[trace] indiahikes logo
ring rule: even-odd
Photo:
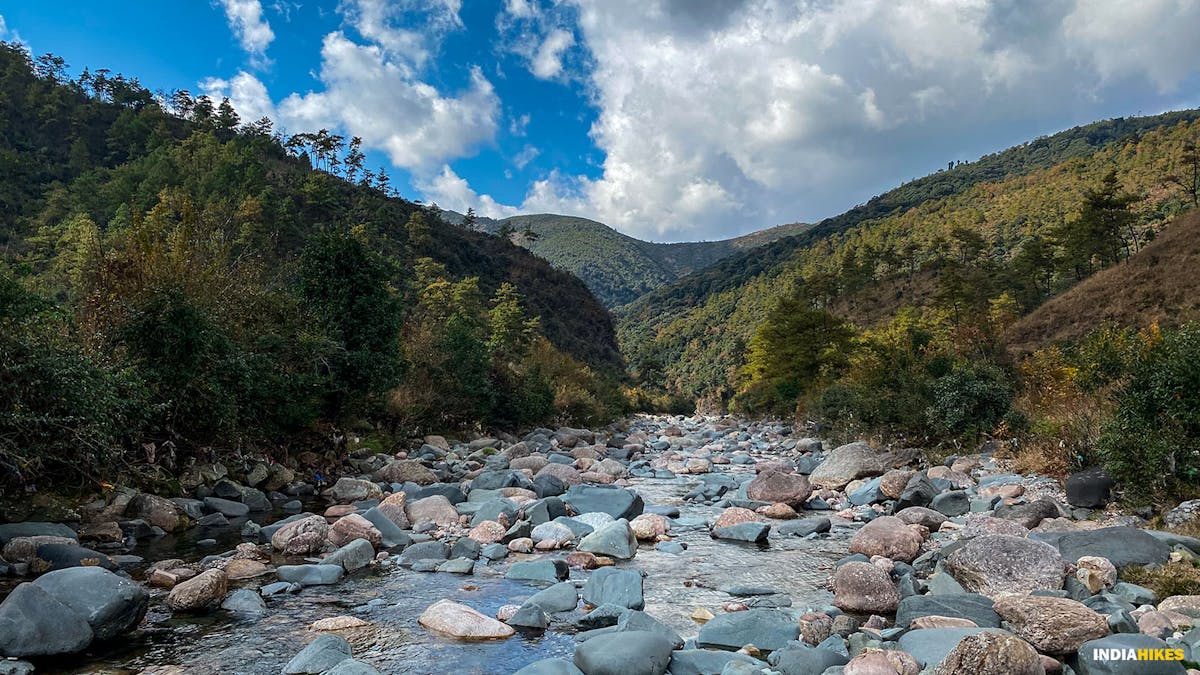
[[[1140,649],[1128,648],[1097,648],[1092,650],[1093,659],[1100,661],[1180,661],[1184,659],[1183,649],[1154,649],[1144,648]]]

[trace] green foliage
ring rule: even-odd
[[[381,258],[360,239],[347,233],[330,231],[315,236],[300,255],[299,289],[301,296],[321,322],[330,337],[339,346],[330,367],[333,388],[329,411],[360,407],[363,401],[353,401],[355,397],[381,395],[398,384],[403,368],[398,342],[402,317],[400,302],[387,286],[392,276]]]
[[[1116,394],[1116,414],[1105,424],[1098,448],[1099,456],[1113,476],[1127,487],[1146,493],[1159,492],[1180,484],[1194,484],[1200,473],[1200,323],[1188,323],[1178,329],[1163,331],[1160,340],[1146,348],[1134,362],[1127,381]]]
[[[853,332],[844,322],[827,311],[815,308],[803,297],[791,297],[780,301],[751,339],[746,364],[742,371],[743,387],[734,401],[735,406],[746,411],[788,412],[794,409],[798,400],[805,395],[822,379],[835,377],[846,365]]]
[[[935,380],[932,387],[932,402],[927,411],[928,421],[941,436],[954,438],[972,438],[995,429],[1008,414],[1013,401],[1014,393],[1008,377],[994,364],[959,363],[951,372]]]

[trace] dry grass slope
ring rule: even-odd
[[[1045,345],[1079,339],[1094,329],[1109,324],[1140,328],[1157,321],[1162,327],[1200,318],[1200,211],[1194,210],[1164,229],[1155,241],[1125,262],[1091,276],[1061,295],[1047,302],[1014,324],[1005,337],[1010,347],[1016,354],[1027,354]]]

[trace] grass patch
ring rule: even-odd
[[[1200,568],[1187,561],[1169,562],[1157,569],[1133,566],[1120,571],[1120,579],[1151,589],[1160,600],[1174,595],[1200,595]]]

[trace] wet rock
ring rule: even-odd
[[[673,652],[668,667],[668,672],[672,675],[701,675],[720,674],[729,663],[734,662],[749,665],[761,665],[760,661],[746,655],[734,652],[705,650],[699,649],[685,649]]]
[[[921,664],[928,666],[933,666],[941,662],[960,641],[967,636],[988,632],[1002,634],[1010,634],[1005,631],[994,628],[936,628],[908,631],[898,639],[900,648],[911,655]]]
[[[93,631],[84,617],[33,583],[23,583],[16,587],[0,604],[0,654],[12,657],[40,656],[75,653],[84,650],[93,640]]]
[[[564,581],[553,585],[531,596],[526,602],[539,606],[548,613],[572,611],[577,607],[579,598],[578,592],[573,581]],[[600,571],[607,571],[614,568],[606,568]]]
[[[801,475],[788,473],[780,471],[768,471],[759,474],[746,486],[746,493],[749,499],[772,503],[783,503],[794,508],[801,508],[808,499],[812,491],[808,479]]]
[[[380,534],[382,548],[405,547],[412,542],[412,538],[397,525],[394,520],[387,517],[376,506],[363,512],[360,516],[372,525]]]
[[[896,650],[868,650],[852,658],[843,668],[842,673],[846,675],[918,675],[920,667],[912,656],[902,651]]]
[[[227,587],[227,581],[224,572],[218,569],[210,569],[192,578],[175,585],[166,598],[166,604],[173,611],[193,611],[202,609],[219,601],[224,597]]]
[[[506,579],[552,584],[565,580],[569,575],[569,568],[565,561],[554,559],[540,559],[542,560],[521,561],[513,563],[505,574]]]
[[[725,527],[714,528],[711,533],[713,538],[753,543],[766,541],[770,531],[770,525],[762,522],[745,522]]]
[[[0,544],[8,544],[12,539],[28,537],[58,537],[68,541],[58,543],[69,543],[77,541],[77,536],[74,530],[64,524],[47,522],[28,521],[24,522],[0,524]]]
[[[73,537],[65,537],[54,535],[16,536],[8,540],[0,552],[0,557],[12,563],[28,563],[37,557],[38,548],[46,544],[76,545],[78,541]]]
[[[269,538],[274,549],[286,555],[305,555],[322,550],[327,542],[329,530],[329,525],[324,517],[313,515],[287,523],[274,532]]]
[[[572,662],[561,659],[545,659],[531,664],[517,671],[514,675],[585,675]]]
[[[639,571],[610,567],[596,570],[589,577],[583,589],[583,598],[589,605],[596,606],[610,604],[637,610],[643,609],[645,604],[643,593],[643,574]]]
[[[375,550],[371,543],[364,539],[356,539],[344,545],[336,551],[327,556],[322,562],[328,565],[338,565],[348,573],[368,566],[375,558]]]
[[[302,565],[287,565],[278,567],[276,571],[277,578],[282,581],[298,584],[302,586],[329,585],[337,583],[344,575],[345,570],[340,565],[326,564],[306,564]]]
[[[669,521],[664,516],[650,513],[643,513],[630,521],[630,526],[638,540],[655,541],[659,537],[665,535],[670,529]]]
[[[215,514],[219,514],[229,518],[239,518],[247,516],[251,508],[247,505],[239,502],[217,497],[208,497],[203,500],[207,509]]]
[[[348,642],[342,637],[328,633],[323,633],[288,662],[282,671],[286,675],[318,675],[326,673],[351,657],[351,648]]]
[[[581,551],[589,552],[622,560],[632,559],[637,553],[637,540],[627,521],[622,518],[599,528],[590,534],[581,539],[577,547]]]
[[[221,604],[221,608],[245,618],[258,618],[267,615],[267,607],[260,594],[248,589],[239,589],[232,592]]]
[[[1105,618],[1077,601],[1066,598],[1010,595],[996,600],[995,610],[1017,635],[1030,643],[1040,651],[1053,654],[1067,654],[1075,652],[1084,642],[1105,636],[1109,632]]]
[[[820,517],[816,518],[807,518],[786,523],[779,525],[774,529],[781,534],[803,537],[812,534],[829,532],[832,527],[831,521],[826,517]]]
[[[561,499],[575,512],[581,514],[593,512],[605,513],[616,519],[632,519],[644,512],[644,503],[640,495],[633,491],[620,488],[586,485],[574,485],[561,495]]]
[[[951,553],[944,561],[946,571],[969,592],[976,592],[993,598],[1004,593],[1026,593],[1036,590],[1061,590],[1065,574],[1064,561],[1053,547],[1037,541],[1002,535],[987,535],[968,540],[966,544]]]
[[[855,533],[850,542],[850,551],[870,556],[881,556],[905,562],[911,562],[919,554],[922,541],[922,537],[901,520],[895,517],[884,516],[869,522]]]
[[[807,675],[811,673],[823,673],[829,669],[845,665],[849,660],[848,655],[829,649],[813,647],[802,643],[793,642],[787,644],[781,649],[772,652],[768,657],[768,663],[777,671],[784,675]]]
[[[762,519],[754,512],[749,509],[734,506],[725,509],[713,523],[713,529],[727,528],[736,525],[755,522],[761,522]]]
[[[532,529],[531,534],[531,538],[535,544],[546,541],[553,542],[555,548],[562,547],[575,539],[575,533],[566,525],[560,522],[554,521],[541,523]]]
[[[415,543],[407,547],[399,556],[397,563],[402,566],[411,566],[416,563],[423,560],[443,561],[448,559],[449,553],[449,548],[445,543],[438,541],[428,541]]]
[[[137,627],[147,611],[149,596],[138,583],[98,567],[77,567],[51,572],[40,577],[34,583],[48,594],[71,609],[89,624],[96,639],[107,640],[132,630]]]
[[[1110,499],[1111,490],[1115,483],[1100,467],[1091,467],[1070,475],[1065,483],[1065,490],[1067,503],[1074,507],[1089,508],[1097,508],[1105,506]]]
[[[574,657],[574,664],[588,675],[661,675],[666,672],[674,646],[671,641],[659,634],[647,631],[626,631],[592,638],[577,647]]]
[[[132,499],[125,510],[125,515],[131,518],[140,519],[167,532],[173,532],[185,529],[190,525],[190,520],[185,512],[179,506],[167,499],[153,495],[142,493]]]
[[[838,568],[833,578],[833,588],[835,596],[835,605],[844,611],[858,613],[890,614],[896,611],[899,600],[898,594],[888,574],[876,566],[869,563],[851,562]]]
[[[1034,532],[1029,535],[1030,539],[1046,543],[1058,549],[1066,560],[1077,560],[1084,556],[1095,556],[1105,558],[1118,568],[1134,565],[1163,564],[1170,558],[1170,548],[1167,544],[1139,529],[1131,527],[1109,527],[1100,529],[1063,532]]]
[[[774,609],[751,609],[747,611],[719,615],[702,627],[697,638],[697,646],[735,651],[751,643],[764,652],[770,652],[782,648],[790,641],[795,641],[799,634],[798,625],[790,615],[782,611]]]
[[[998,633],[985,632],[963,637],[937,666],[934,675],[1044,675],[1045,670],[1036,650],[1023,640],[1015,636]]]
[[[30,571],[37,574],[77,567],[99,567],[109,570],[117,570],[118,566],[108,555],[85,547],[69,544],[52,544],[40,544],[34,557],[29,561]]]
[[[467,606],[447,600],[440,600],[424,610],[418,619],[418,623],[427,629],[462,639],[500,639],[512,636],[514,632],[512,627],[486,616]]]

